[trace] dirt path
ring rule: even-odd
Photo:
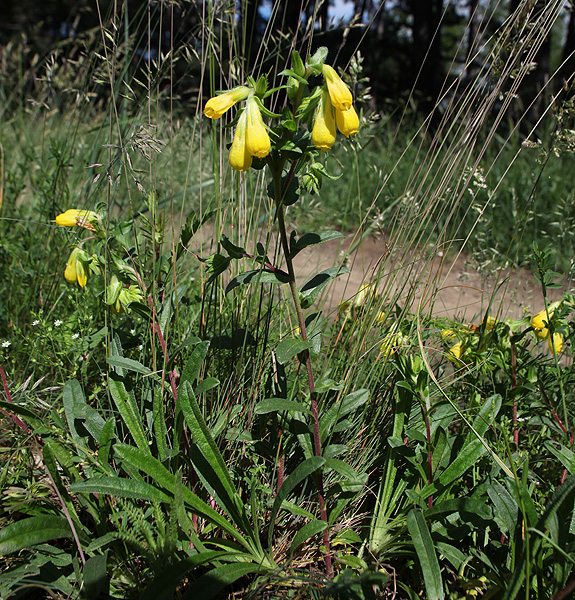
[[[463,322],[479,322],[491,303],[490,314],[500,319],[517,318],[538,312],[544,305],[540,286],[532,273],[525,269],[495,272],[487,279],[471,268],[465,255],[444,258],[440,256],[423,258],[413,257],[413,252],[402,256],[401,251],[389,251],[385,238],[369,237],[351,254],[346,263],[351,272],[335,279],[325,296],[327,306],[334,310],[340,302],[354,296],[363,284],[376,281],[379,292],[387,291],[386,297],[391,298],[396,296],[402,305],[412,286],[414,301],[410,309],[414,312],[421,301],[423,312],[429,312],[430,307],[434,315],[457,319]],[[342,263],[345,251],[353,241],[350,236],[305,249],[296,258],[297,277],[303,279],[308,278],[322,270]],[[559,299],[569,283],[565,280],[563,289],[551,289],[548,293],[551,300]],[[407,282],[403,289],[398,290],[398,282]]]

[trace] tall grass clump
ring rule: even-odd
[[[561,15],[565,3],[553,0],[540,6],[525,0],[448,80],[427,118],[412,116],[413,96],[388,116],[369,111],[369,75],[353,46],[346,66],[318,40],[311,16],[292,37],[281,33],[282,3],[275,3],[260,45],[253,44],[249,4],[144,3],[132,14],[132,3],[94,4],[95,28],[43,57],[30,56],[25,41],[13,42],[2,80],[0,223],[0,348],[1,428],[0,595],[4,598],[503,598],[567,598],[575,586],[573,375],[570,344],[575,297],[560,284],[571,265],[555,240],[571,244],[568,184],[562,171],[570,146],[571,103],[559,93],[547,107],[554,120],[528,123],[528,107],[518,114],[515,102],[539,49]],[[530,265],[538,306],[505,319],[493,301],[471,323],[434,310],[447,277],[447,258],[469,251],[486,272],[505,263]],[[353,276],[366,238],[377,235],[382,242],[381,257],[356,286]],[[311,255],[339,243],[336,263],[314,271]],[[496,19],[490,2],[484,19]]]

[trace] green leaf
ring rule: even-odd
[[[322,71],[322,66],[327,58],[328,52],[327,47],[323,46],[318,48],[316,52],[310,57],[308,59],[306,64],[309,69],[316,75],[320,75]]]
[[[269,521],[270,523],[268,538],[268,544],[270,548],[273,546],[273,532],[275,525],[275,521],[283,501],[287,499],[287,497],[293,488],[325,464],[325,458],[316,456],[313,456],[306,459],[297,466],[294,470],[284,481],[277,493],[271,512]]]
[[[67,520],[63,517],[48,515],[42,515],[28,518],[6,525],[0,529],[0,556],[5,556],[19,551],[23,549],[55,539],[66,538],[72,538],[72,533]]]
[[[311,415],[311,410],[301,403],[281,398],[272,398],[268,399],[265,399],[261,401],[256,405],[254,410],[255,414],[266,414],[274,412],[292,412],[294,411]]]
[[[335,239],[344,237],[342,233],[338,231],[326,231],[319,233],[306,233],[296,241],[290,244],[290,257],[293,258],[302,250],[310,246],[320,244]]]
[[[192,384],[199,378],[202,365],[207,355],[210,344],[210,341],[203,341],[196,345],[185,365],[181,378],[180,387],[186,382]]]
[[[442,501],[429,508],[424,511],[425,518],[433,517],[442,514],[452,514],[457,512],[461,514],[467,513],[470,515],[476,515],[481,518],[486,520],[492,518],[492,512],[488,505],[481,501],[471,498],[454,498]]]
[[[502,398],[500,394],[495,394],[485,400],[478,414],[473,421],[473,427],[478,435],[483,435],[494,421],[502,405]],[[475,434],[471,433],[471,437],[475,437]]]
[[[85,481],[75,483],[70,485],[68,489],[72,492],[101,494],[152,501],[163,502],[170,503],[170,497],[165,493],[154,486],[142,481],[138,481],[121,477],[109,476],[98,476]]]
[[[118,375],[111,372],[108,382],[110,393],[117,409],[138,447],[145,451],[150,452],[147,438],[144,431],[134,395],[132,391],[128,392],[122,379]]]
[[[351,484],[357,489],[355,489],[349,491],[358,492],[366,485],[368,479],[368,475],[364,473],[357,473],[354,468],[347,463],[339,459],[331,458],[330,459],[326,459],[324,467],[326,469],[332,469],[341,475]]]
[[[305,74],[305,66],[298,51],[294,50],[291,55],[292,61],[292,67],[294,72],[298,75],[303,77]]]
[[[280,364],[285,364],[290,360],[301,352],[310,348],[312,344],[309,340],[304,340],[300,338],[289,338],[281,341],[278,345],[276,352],[277,359]]]
[[[232,259],[217,253],[215,253],[202,261],[206,264],[206,271],[210,276],[207,283],[211,283],[214,279],[226,270],[230,264]]]
[[[271,283],[275,284],[279,283],[283,284],[288,282],[288,277],[278,272],[274,272],[263,269],[248,271],[238,275],[231,280],[227,286],[225,292],[226,294],[236,287],[252,283],[260,284]]]
[[[419,561],[426,589],[426,596],[427,600],[443,600],[444,594],[441,573],[432,538],[424,518],[420,510],[415,508],[410,511],[407,516],[407,526],[415,548]]]
[[[290,69],[286,69],[277,74],[280,76],[287,76],[292,77],[298,81],[298,82],[303,84],[305,85],[307,84],[307,80],[302,76],[298,75],[298,73],[294,70]]]
[[[115,422],[113,418],[109,418],[106,422],[102,430],[98,448],[98,462],[102,465],[107,465],[112,441],[115,435]]]
[[[460,568],[470,557],[466,555],[457,548],[451,545],[444,542],[436,542],[435,544],[437,551],[447,559],[453,566],[456,571],[459,571]]]
[[[216,378],[212,377],[208,377],[198,383],[194,391],[197,397],[204,393],[220,385],[220,381]]]
[[[85,445],[84,436],[80,435],[76,427],[76,407],[82,407],[86,404],[83,392],[79,383],[75,378],[66,382],[63,392],[63,404],[67,422],[73,439],[77,446],[84,447]]]
[[[565,507],[569,510],[573,511],[573,501],[575,493],[575,476],[570,476],[565,481],[556,491],[537,524],[536,529],[541,532],[548,531],[552,522],[556,517],[559,511]],[[539,536],[535,539],[529,558],[525,552],[521,553],[520,557],[515,566],[514,570],[505,590],[502,600],[513,600],[519,597],[519,593],[524,582],[526,571],[526,561],[532,559],[537,556],[543,539]]]
[[[518,511],[518,506],[516,502],[506,489],[502,485],[496,482],[487,485],[487,492],[493,504],[494,510],[494,517],[503,533],[511,535],[515,529],[517,523]]]
[[[234,244],[225,235],[221,235],[220,239],[220,243],[225,250],[232,259],[240,259],[246,256],[246,252],[245,249]]]
[[[109,580],[107,576],[107,554],[102,554],[91,557],[87,560],[82,570],[83,580],[82,592],[79,598],[84,598],[87,600],[95,600],[109,597]]]
[[[439,477],[439,481],[440,485],[447,486],[460,477],[471,467],[476,463],[478,459],[486,453],[486,449],[479,440],[476,438],[464,445],[464,446],[447,468],[443,471]],[[422,492],[422,498],[426,496]]]
[[[156,458],[150,454],[134,446],[122,443],[118,443],[114,445],[114,455],[138,469],[153,479],[160,487],[172,492],[174,488],[174,475]]]
[[[568,471],[570,475],[575,475],[575,453],[564,445],[562,444],[557,448],[554,442],[548,440],[545,443],[545,447],[560,461],[564,468]]]
[[[319,533],[323,532],[327,527],[327,523],[322,520],[314,520],[307,523],[298,530],[291,543],[289,551],[290,555],[301,545]]]
[[[339,276],[350,272],[348,268],[335,266],[325,270],[317,274],[302,287],[299,294],[300,303],[301,307],[305,309],[310,307],[318,297],[323,289],[330,283],[332,279]]]
[[[369,391],[365,389],[359,389],[347,395],[339,402],[334,404],[321,416],[320,425],[320,431],[322,442],[326,438],[333,429],[337,422],[359,408],[369,400]]]
[[[192,457],[192,461],[196,467],[196,471],[212,489],[234,523],[245,533],[249,536],[253,531],[245,513],[245,507],[234,485],[224,460],[205,422],[193,391],[189,383],[185,382],[180,388],[178,400],[187,424],[192,433],[194,442],[206,462],[199,462],[197,457]]]
[[[129,371],[133,371],[144,375],[148,375],[152,373],[151,369],[147,367],[139,362],[122,356],[110,356],[106,359],[108,364],[114,367],[119,367],[125,369]]]
[[[14,403],[0,400],[0,408],[4,409],[9,413],[13,413],[20,416],[24,417],[29,424],[33,424],[34,426],[41,425],[42,421],[37,418],[39,417],[27,408],[19,404]]]

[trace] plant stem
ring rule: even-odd
[[[281,178],[282,169],[271,169],[274,183],[274,194],[277,204],[276,213],[282,249],[286,262],[289,288],[296,311],[300,333],[304,341],[308,339],[303,312],[300,304],[293,264],[290,254],[289,246],[285,223],[283,200],[283,192]],[[314,378],[310,352],[307,348],[303,353],[306,367],[310,397],[311,409],[313,417],[313,434],[315,455],[321,458],[322,454],[321,440],[319,428],[319,414],[315,390]],[[323,478],[323,471],[319,468],[316,473],[317,496],[321,519],[327,524],[328,520],[325,504]],[[323,532],[323,544],[325,548],[324,556],[326,565],[326,574],[328,578],[332,578],[332,570],[329,537],[329,526]],[[296,166],[293,162],[286,186],[293,173]]]

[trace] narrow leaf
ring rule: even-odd
[[[5,526],[0,529],[0,556],[5,556],[19,551],[32,546],[38,544],[61,538],[72,538],[72,533],[68,524],[64,517],[48,515],[42,515],[21,520]]]
[[[270,515],[270,523],[268,539],[268,544],[270,548],[272,547],[273,533],[275,522],[277,516],[283,501],[286,500],[289,494],[296,486],[310,475],[323,466],[325,462],[325,458],[316,456],[313,456],[306,459],[295,468],[294,470],[284,481],[276,496]]]
[[[327,527],[327,523],[322,520],[314,520],[309,522],[299,529],[292,541],[289,552],[291,555],[300,546],[314,536],[324,531]]]
[[[412,509],[407,516],[407,526],[413,542],[419,561],[424,580],[426,591],[425,597],[429,600],[443,600],[444,596],[441,573],[432,538],[422,513],[419,509]]]
[[[306,340],[295,338],[289,338],[281,341],[278,345],[276,353],[278,362],[281,364],[285,364],[290,360],[301,352],[310,348],[312,343],[308,340]]]

